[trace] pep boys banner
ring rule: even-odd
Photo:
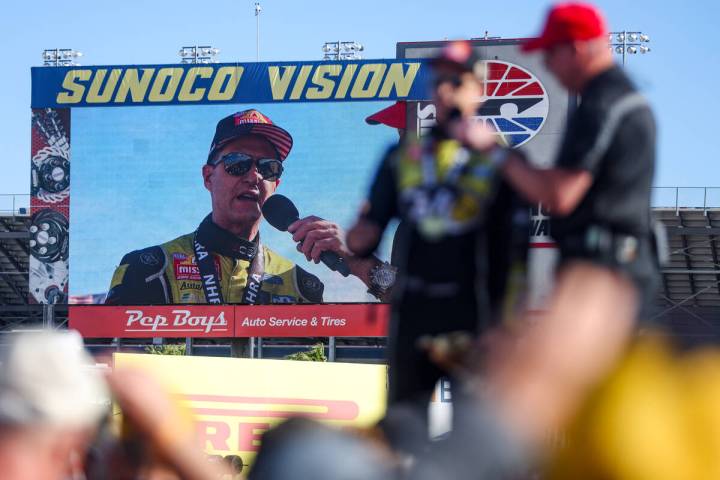
[[[223,205],[211,204],[211,192],[202,173],[219,120],[235,114],[236,123],[271,123],[288,133],[280,142],[292,143],[277,190],[294,201],[302,217],[313,215],[345,229],[353,222],[372,175],[385,149],[399,137],[393,127],[367,125],[364,118],[401,100],[427,99],[429,70],[422,61],[371,60],[351,62],[292,62],[196,65],[153,65],[32,68],[33,146],[33,210],[31,284],[31,301],[39,303],[104,303],[110,289],[119,285],[126,290],[119,305],[197,304],[206,302],[199,265],[191,241],[203,218]],[[240,303],[228,290],[230,284],[238,284],[241,295],[248,273],[259,277],[253,286],[266,285],[260,303],[292,303],[316,299],[326,302],[373,302],[366,285],[355,276],[345,277],[306,260],[289,234],[262,223],[259,228],[260,243],[268,250],[261,273],[226,265],[217,255],[214,264],[225,303]],[[380,261],[389,259],[393,232],[389,231],[379,253]],[[70,182],[70,128],[72,123],[72,189]],[[276,137],[269,140],[277,151],[283,151]],[[188,318],[204,316],[193,309]],[[172,311],[163,314],[174,319]]]
[[[285,305],[227,305],[221,306],[199,305],[151,306],[93,306],[71,307],[70,327],[79,331],[87,338],[214,337],[299,337],[303,336],[322,337],[378,337],[386,335],[389,318],[389,308],[387,304],[359,304]]]

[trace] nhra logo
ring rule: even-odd
[[[525,143],[539,132],[548,114],[549,108],[549,102],[546,90],[534,74],[523,68],[511,63],[500,61],[485,61],[484,90],[478,118],[485,122],[486,126],[497,133],[498,137],[507,145],[511,147],[517,147]]]

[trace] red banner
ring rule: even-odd
[[[377,337],[387,335],[387,326],[390,306],[382,304],[323,304],[301,305],[283,305],[237,306],[235,312],[235,337],[326,337],[330,336],[349,337]]]
[[[70,306],[69,311],[69,327],[78,330],[85,338],[107,338],[111,337],[130,338],[175,337],[232,337],[234,333],[234,310],[232,306],[189,305],[145,306],[89,306]]]
[[[314,304],[310,305],[230,305],[222,306],[200,305],[134,306],[110,306],[78,305],[69,307],[69,327],[77,330],[86,338],[212,337],[378,337],[386,335],[389,318],[389,304]]]

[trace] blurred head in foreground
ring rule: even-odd
[[[74,332],[39,332],[17,335],[0,354],[0,474],[4,480],[25,479],[39,479],[50,480],[70,477],[73,472],[73,462],[79,462],[99,420],[106,411],[108,398],[107,389],[99,371],[93,368],[94,361],[85,351],[80,336]]]
[[[434,75],[434,89],[433,98],[436,110],[436,117],[439,124],[443,124],[456,117],[469,118],[475,115],[482,93],[482,85],[484,70],[484,65],[468,41],[453,41],[444,46],[438,55],[430,61]]]
[[[252,480],[381,480],[392,478],[388,464],[388,460],[378,448],[359,437],[321,424],[315,421],[302,418],[292,418],[263,434],[261,449],[257,456],[248,478]]]

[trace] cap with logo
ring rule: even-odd
[[[211,164],[214,156],[224,145],[237,138],[252,134],[262,136],[271,143],[277,152],[278,158],[282,161],[288,156],[293,144],[292,136],[285,130],[273,123],[269,117],[254,109],[250,109],[234,113],[224,118],[218,122],[206,163]]]
[[[606,22],[598,9],[590,4],[582,3],[566,3],[556,5],[550,9],[541,36],[531,39],[522,45],[522,50],[526,52],[538,50],[546,50],[560,44],[594,39],[607,36]]]
[[[481,60],[474,50],[470,42],[465,40],[457,40],[447,43],[436,57],[430,60],[430,65],[434,68],[444,68],[453,70],[457,73],[471,72],[480,77],[483,71]]]

